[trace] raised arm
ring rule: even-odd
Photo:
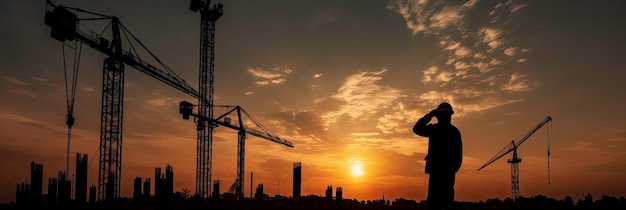
[[[413,132],[419,136],[428,137],[430,136],[430,130],[428,124],[434,116],[434,114],[436,110],[434,110],[425,115],[417,121],[413,128]]]

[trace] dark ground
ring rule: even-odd
[[[153,197],[144,199],[132,199],[122,198],[103,202],[87,203],[80,204],[75,202],[63,203],[40,203],[32,202],[0,204],[0,210],[8,209],[62,209],[66,210],[73,209],[116,210],[179,210],[214,209],[233,210],[237,209],[248,210],[266,210],[288,209],[299,210],[318,210],[325,209],[336,210],[340,209],[351,210],[416,210],[427,209],[425,201],[417,201],[404,199],[386,200],[372,200],[362,201],[345,199],[340,201],[329,199],[323,197],[311,195],[296,199],[285,197],[271,198],[267,197],[261,200],[246,198],[239,202],[235,201],[234,197],[226,195],[219,199],[202,199],[194,197],[181,196],[179,192],[170,197],[158,199]],[[590,194],[577,201],[568,196],[560,200],[550,198],[540,195],[532,197],[520,197],[515,201],[509,198],[503,200],[497,199],[490,199],[486,201],[472,202],[455,202],[455,210],[489,210],[510,209],[563,210],[584,210],[589,209],[626,210],[626,201],[624,197],[617,198],[605,195],[595,200]]]

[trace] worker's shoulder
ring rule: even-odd
[[[446,124],[448,123],[444,124],[440,123],[436,123],[434,124],[429,124],[429,125],[441,128],[451,128],[459,130],[458,129],[458,128],[452,124]]]
[[[449,125],[454,129],[459,130],[455,125],[451,124]]]
[[[455,126],[451,124],[445,124],[437,123],[435,124],[431,124],[427,125],[434,129],[438,130],[442,132],[447,132],[452,131],[461,133],[460,132],[460,130]]]
[[[455,126],[451,124],[450,124],[445,127],[449,127],[446,129],[448,129],[460,134],[460,130]]]

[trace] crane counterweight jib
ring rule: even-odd
[[[51,33],[51,37],[59,41],[63,42],[66,40],[72,41],[75,39],[75,35],[77,18],[76,14],[73,13],[64,7],[60,6],[55,8],[52,12],[46,11],[44,23],[52,28]]]

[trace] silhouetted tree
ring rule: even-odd
[[[619,199],[617,199],[617,198],[605,195],[603,195],[602,194],[601,199],[597,200],[594,206],[594,208],[599,209],[606,209],[608,210],[613,209],[618,209],[623,210],[625,206],[621,204],[620,203]],[[621,209],[620,207],[621,205]]]

